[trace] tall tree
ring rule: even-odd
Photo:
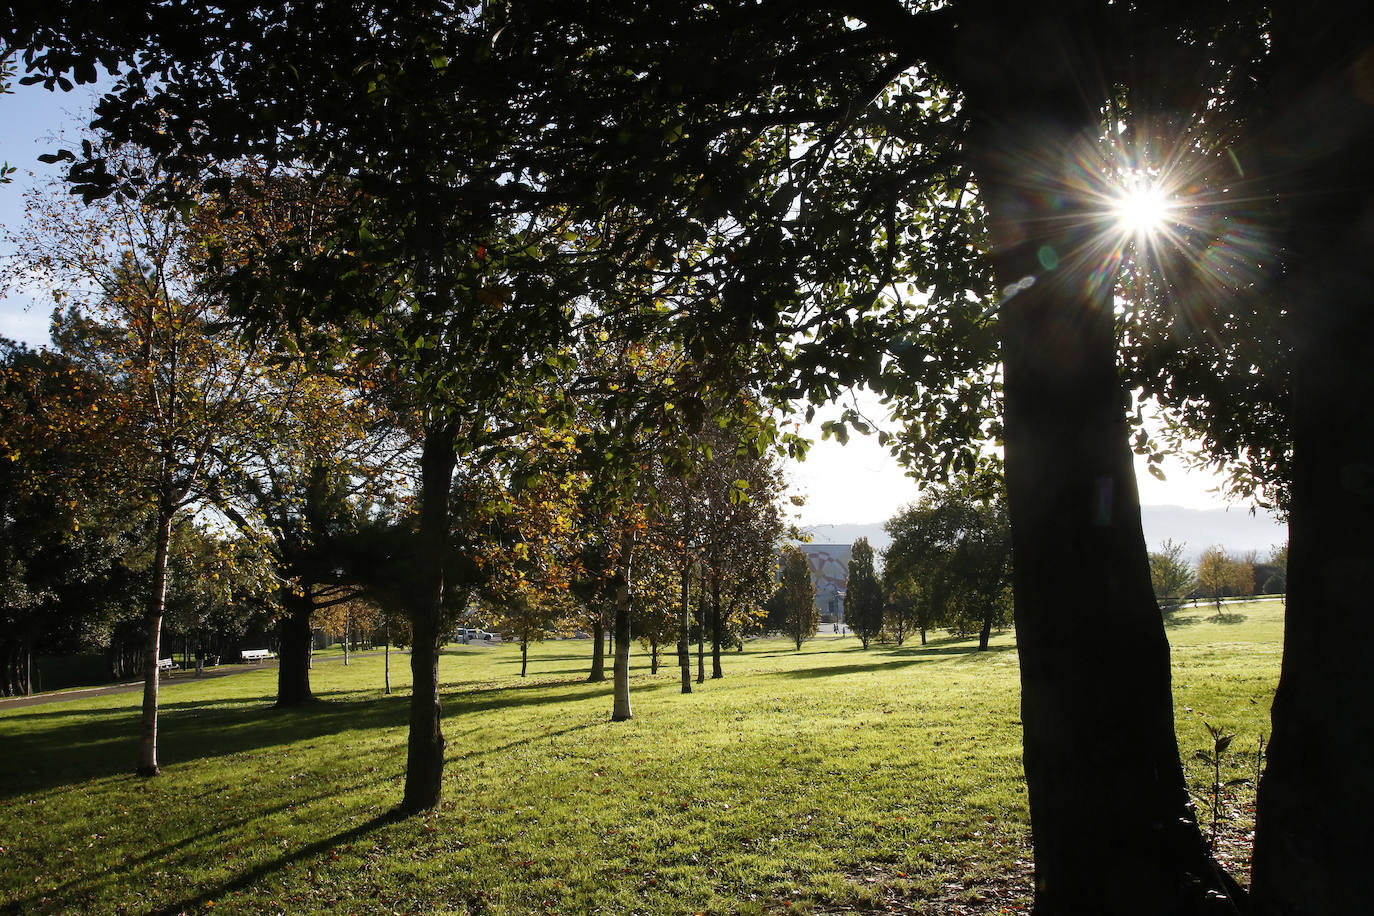
[[[921,623],[937,622],[960,634],[979,633],[979,650],[987,650],[992,627],[1004,624],[1012,569],[1009,530],[1005,510],[995,490],[996,482],[966,479],[949,486],[928,488],[918,503],[902,511],[885,525],[894,540],[886,553],[886,565],[892,569],[892,582],[922,609],[925,615]]]
[[[484,8],[453,20],[473,26],[458,49],[482,66],[451,68],[435,63],[435,18],[413,9],[403,23],[378,12],[362,41],[346,41],[350,20],[270,7],[255,19],[220,11],[188,42],[183,21],[156,6],[143,25],[162,39],[142,57],[139,78],[161,73],[172,90],[151,101],[134,87],[107,111],[111,128],[158,130],[179,154],[235,144],[271,156],[310,158],[301,144],[283,144],[281,110],[294,128],[311,97],[399,100],[435,86],[472,118],[426,108],[422,142],[398,142],[384,174],[406,174],[416,149],[445,148],[433,135],[440,126],[511,126],[515,98],[547,147],[517,167],[503,161],[460,189],[487,203],[527,190],[580,189],[581,207],[602,215],[610,202],[661,201],[656,217],[608,246],[616,255],[673,257],[672,241],[653,249],[653,232],[710,238],[723,295],[700,297],[695,314],[702,349],[727,345],[757,327],[781,341],[803,328],[824,333],[790,354],[814,397],[824,399],[833,374],[882,375],[889,364],[911,374],[910,388],[951,394],[899,409],[912,422],[979,433],[979,390],[961,371],[987,363],[984,311],[986,264],[971,268],[964,252],[983,247],[1002,292],[996,326],[1002,349],[1008,491],[1018,555],[1017,623],[1025,689],[1026,760],[1037,852],[1037,904],[1045,912],[1197,909],[1233,889],[1216,875],[1189,812],[1172,726],[1167,650],[1152,597],[1129,451],[1110,290],[1115,246],[1097,246],[1089,230],[1100,215],[1091,182],[1111,168],[1094,149],[1122,81],[1146,73],[1167,102],[1213,80],[1179,79],[1189,56],[1229,66],[1229,47],[1187,28],[1191,7],[1150,8],[1085,0],[1066,5],[959,2],[931,8],[891,3],[758,7],[664,3],[623,9],[625,16],[584,16],[535,3]],[[31,60],[56,75],[74,67],[79,76],[127,52],[129,21],[94,36],[59,26],[23,32],[17,44],[55,48]],[[1092,658],[1092,646],[1074,642],[1097,625],[1131,648],[1128,664],[1082,670],[1067,662]],[[949,465],[969,452],[914,434],[899,444],[908,456]],[[1067,554],[1092,580],[1066,608],[1051,572]],[[935,294],[931,309],[878,296],[904,273]],[[305,139],[337,150],[350,127],[374,120],[320,118]],[[358,80],[348,93],[322,80],[282,88],[281,74],[330,70]],[[521,89],[497,93],[506,109],[490,109],[491,93],[462,94],[447,82],[460,69],[475,82]],[[778,310],[806,309],[806,290],[822,290],[840,307],[780,322]],[[107,189],[115,180],[93,163],[82,172],[91,191]],[[901,225],[908,211],[927,214],[933,233]],[[1142,876],[1127,894],[1113,878],[1126,866]],[[1298,54],[1309,70],[1349,55]],[[966,217],[957,204],[975,198],[987,221]],[[1351,211],[1332,209],[1327,225],[1352,225]],[[775,268],[781,262],[812,274],[800,283]],[[1082,683],[1093,684],[1091,714],[1081,715]],[[373,58],[367,35],[394,41]],[[241,109],[251,99],[270,114],[254,119]],[[1364,33],[1350,27],[1339,35],[1349,49]],[[1313,353],[1346,339],[1335,333],[1313,345]],[[900,260],[903,235],[921,255]],[[1091,829],[1082,829],[1077,812],[1095,811]],[[485,66],[504,57],[518,74]],[[389,109],[375,122],[399,127]],[[464,192],[436,204],[471,202]],[[226,120],[236,131],[204,130]],[[1265,19],[1245,4],[1241,17]]]
[[[195,282],[193,225],[176,213],[136,199],[108,198],[83,209],[72,199],[52,194],[37,197],[30,217],[35,221],[19,252],[24,268],[50,285],[60,306],[53,333],[55,344],[75,362],[110,381],[110,396],[104,408],[122,416],[123,438],[111,448],[138,457],[118,463],[130,475],[123,485],[144,495],[154,530],[148,596],[144,610],[144,694],[138,773],[157,776],[158,667],[170,545],[174,526],[204,504],[206,475],[224,456],[233,454],[228,441],[261,419],[256,409],[263,366],[252,347],[244,348],[225,326],[224,301],[199,289]]]
[[[1199,588],[1211,597],[1219,615],[1223,596],[1229,593],[1236,579],[1233,561],[1220,546],[1213,545],[1205,550],[1199,559],[1196,574],[1196,578]]]
[[[134,495],[110,484],[120,479],[119,456],[106,446],[120,435],[111,425],[123,422],[117,415],[100,409],[107,395],[107,382],[53,351],[34,351],[0,338],[0,592],[0,694],[9,695],[31,692],[34,654],[109,647],[113,633],[140,598],[140,578],[134,571],[139,554],[144,554],[147,511]]]
[[[668,523],[696,542],[689,554],[699,562],[701,589],[699,600],[702,639],[710,632],[713,678],[722,678],[721,645],[739,637],[750,614],[756,615],[775,587],[776,552],[783,533],[782,498],[785,485],[774,448],[769,444],[756,401],[745,395],[739,395],[733,411],[717,409],[693,440],[698,455],[690,467],[681,473],[684,487],[668,491]]]
[[[854,542],[849,562],[844,605],[845,622],[860,640],[864,649],[868,649],[870,641],[878,636],[882,629],[884,604],[882,590],[875,567],[873,551],[866,538],[859,538]]]
[[[804,641],[815,635],[820,620],[814,599],[814,592],[809,561],[801,550],[793,546],[782,548],[780,563],[780,575],[777,597],[786,630],[799,652]]]
[[[1166,538],[1162,543],[1158,551],[1151,552],[1149,556],[1152,583],[1157,600],[1163,608],[1177,605],[1185,594],[1193,587],[1194,579],[1192,571],[1184,558],[1185,545]]]

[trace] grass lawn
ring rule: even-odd
[[[312,683],[324,701],[302,711],[274,710],[275,670],[171,684],[163,695],[161,778],[134,778],[139,694],[90,697],[0,713],[0,913],[234,913],[617,914],[840,913],[869,907],[907,913],[1027,913],[1030,853],[1025,787],[1021,772],[1015,651],[1009,631],[981,655],[967,639],[860,650],[857,641],[823,634],[797,654],[782,640],[760,640],[725,658],[725,677],[680,696],[676,667],[651,675],[637,645],[632,673],[633,722],[610,723],[610,685],[585,683],[590,641],[554,641],[530,648],[530,677],[521,680],[516,645],[450,647],[442,659],[447,760],[444,805],[428,816],[395,822],[385,816],[401,799],[409,679],[408,656],[392,654],[393,696],[383,696],[381,655],[316,666]],[[1237,734],[1223,778],[1250,774],[1278,672],[1282,616],[1276,601],[1230,606],[1220,622],[1206,606],[1170,615],[1180,743],[1200,799],[1212,771],[1192,754],[1211,745],[1204,721]],[[1242,872],[1240,844],[1251,829],[1250,787],[1231,800],[1224,850]]]

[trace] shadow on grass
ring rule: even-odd
[[[1237,625],[1247,622],[1249,618],[1246,613],[1222,611],[1221,613],[1214,613],[1207,616],[1196,615],[1180,616],[1172,614],[1164,614],[1164,624],[1166,628],[1180,628],[1196,626],[1205,623],[1224,625]]]
[[[1175,612],[1165,612],[1163,616],[1163,622],[1166,629],[1178,629],[1196,626],[1202,622],[1202,618],[1195,615],[1181,615]]]
[[[162,766],[245,752],[299,740],[323,737],[350,730],[402,726],[407,720],[406,696],[323,702],[287,709],[271,706],[271,696],[226,701],[169,703],[160,707],[158,756]],[[0,798],[8,798],[92,779],[132,772],[137,760],[140,714],[136,708],[97,712],[53,711],[32,714],[35,719],[47,720],[31,731],[11,738],[12,752],[0,764]]]
[[[316,691],[317,702],[290,708],[277,708],[272,694],[201,702],[186,701],[161,704],[159,719],[159,759],[162,766],[241,753],[345,732],[404,726],[408,722],[409,690],[388,696],[359,695],[357,691]],[[130,773],[136,764],[140,721],[137,706],[92,710],[52,709],[28,713],[22,718],[32,728],[10,738],[11,752],[0,759],[0,798],[10,798],[92,779]],[[608,691],[609,683],[562,682],[446,689],[441,694],[445,720],[480,713],[583,699]]]
[[[858,656],[860,658],[877,656],[877,660],[843,665],[830,664],[778,672],[780,676],[794,678],[811,678],[879,671],[905,667],[951,656],[988,657],[1016,649],[1011,645],[994,645],[981,652],[974,646],[961,643],[956,645],[927,646],[923,648],[909,648],[878,650],[871,650]]]
[[[246,827],[250,824],[294,808],[296,803],[291,801],[283,801],[276,805],[254,809],[249,813],[233,819],[216,819],[213,825],[173,840],[149,847],[141,854],[122,861],[120,872],[126,872],[151,863],[169,861],[182,850],[223,835],[228,835]],[[89,890],[94,876],[88,872],[79,872],[62,883],[25,897],[17,897],[11,903],[15,912],[26,912],[32,909],[41,909],[42,897],[50,898],[70,896],[83,890]],[[339,790],[345,793],[364,788],[365,784],[360,782]],[[0,913],[12,912],[0,906]],[[130,783],[134,783],[135,777],[130,776]],[[206,901],[214,898],[207,894]]]
[[[852,643],[848,643],[842,646],[822,649],[807,648],[805,654],[810,655],[825,655],[863,651],[860,643],[856,639]],[[794,649],[790,649],[758,653],[753,657],[766,658],[775,658],[790,657],[800,654]]]
[[[404,819],[395,810],[380,815],[347,830],[299,847],[289,854],[251,868],[231,880],[182,900],[150,912],[150,916],[175,916],[189,912],[203,912],[214,901],[248,889],[258,882],[274,874],[292,867],[297,863],[322,855],[332,849],[355,842],[384,827]]]
[[[510,709],[520,706],[552,704],[581,699],[609,692],[610,681],[594,683],[526,685],[511,687],[490,687],[464,691],[444,696],[442,700],[445,715],[459,715],[496,710]],[[560,686],[573,687],[553,693],[547,691]]]

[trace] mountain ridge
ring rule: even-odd
[[[1234,555],[1255,550],[1263,560],[1274,546],[1284,544],[1287,539],[1287,525],[1268,510],[1237,507],[1213,509],[1193,509],[1172,505],[1141,506],[1142,523],[1148,548],[1155,551],[1166,538],[1183,544],[1185,556],[1193,563],[1209,546],[1218,545]],[[867,523],[826,523],[801,526],[802,531],[809,533],[813,544],[852,544],[858,537],[866,537],[875,550],[885,549],[892,541],[883,529],[883,522]]]

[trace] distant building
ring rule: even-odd
[[[848,564],[851,556],[851,544],[801,544],[797,547],[807,556],[810,565],[816,604],[819,609],[821,622],[836,623],[843,621],[844,611],[844,596],[847,585]]]

